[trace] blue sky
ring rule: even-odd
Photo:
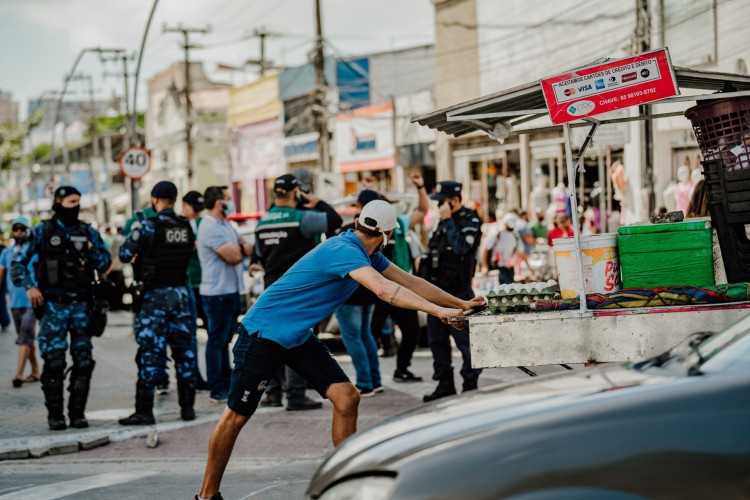
[[[87,47],[119,47],[134,53],[138,48],[152,0],[1,0],[0,7],[0,89],[12,92],[25,111],[27,99],[38,97],[43,91],[59,90],[79,51]],[[207,70],[213,73],[218,62],[234,65],[258,56],[258,43],[254,40],[241,41],[257,27],[283,35],[267,40],[267,56],[275,62],[290,65],[305,63],[313,34],[313,0],[160,0],[146,49],[142,72],[141,90],[145,89],[147,79],[182,57],[179,35],[162,33],[163,23],[202,27],[209,23],[213,31],[208,35],[195,37],[194,41],[213,47],[192,52],[194,59],[204,61]],[[434,35],[434,17],[432,0],[323,0],[324,29],[337,51],[349,55],[406,47],[431,42]],[[110,96],[113,91],[121,94],[122,82],[114,78],[103,79],[104,71],[119,73],[121,66],[110,63],[105,67],[94,54],[86,54],[78,69],[92,75],[100,98]],[[71,83],[74,98],[83,98],[83,83]],[[139,109],[146,103],[145,94],[140,92]]]

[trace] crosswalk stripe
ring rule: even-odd
[[[74,480],[66,481],[40,486],[36,486],[0,496],[0,500],[7,500],[23,498],[28,498],[36,500],[54,500],[85,491],[127,482],[150,476],[157,474],[157,472],[147,471],[142,471],[138,472],[127,472],[107,473],[93,476],[89,476]]]

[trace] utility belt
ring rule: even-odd
[[[45,302],[52,302],[64,304],[68,304],[76,302],[87,302],[92,300],[93,296],[92,291],[78,291],[74,292],[56,291],[44,291],[42,292]]]
[[[458,258],[452,257],[445,259],[441,256],[438,250],[433,248],[428,253],[423,255],[420,264],[417,275],[437,286],[445,291],[453,291],[462,290],[470,283],[473,276],[476,263],[474,259],[468,256],[459,261]]]
[[[140,310],[143,302],[144,295],[149,292],[163,288],[177,288],[182,287],[187,288],[187,283],[186,281],[180,284],[163,284],[155,285],[147,284],[142,281],[133,281],[128,290],[131,295],[133,312],[137,314]]]

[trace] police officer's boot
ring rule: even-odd
[[[423,401],[426,403],[442,398],[455,395],[457,394],[454,382],[453,372],[451,372],[440,379],[437,387],[433,393],[423,396]]]
[[[63,388],[65,367],[66,363],[65,358],[65,351],[61,350],[54,350],[43,355],[44,366],[41,378],[42,388],[45,398],[45,404],[48,410],[48,424],[50,430],[65,430],[67,427],[63,412],[64,408]]]
[[[95,363],[91,356],[91,352],[87,351],[73,353],[73,360],[74,364],[71,374],[69,389],[70,394],[68,408],[68,414],[70,422],[70,426],[76,428],[87,428],[89,425],[84,415],[86,405],[90,387],[91,378]]]
[[[188,385],[186,381],[182,380],[178,380],[178,399],[181,410],[181,418],[185,421],[191,421],[195,419],[196,415],[194,410],[195,394],[195,388]]]
[[[471,379],[464,379],[462,388],[462,392],[466,392],[479,389],[478,388],[478,378],[475,378]]]
[[[153,415],[154,395],[154,389],[149,387],[140,379],[137,384],[135,407],[135,412],[128,417],[119,420],[119,425],[152,425],[156,423]]]

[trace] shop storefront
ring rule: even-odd
[[[386,192],[397,187],[398,181],[392,180],[396,165],[393,124],[393,107],[391,103],[362,107],[336,117],[335,134],[335,158],[336,170],[342,177],[345,195],[357,192],[364,183],[382,192]]]

